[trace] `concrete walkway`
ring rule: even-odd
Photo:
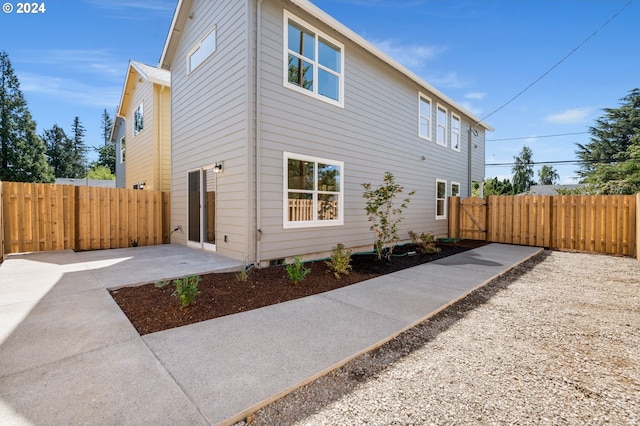
[[[177,245],[169,245],[77,253],[67,251],[12,255],[0,267],[0,425],[117,424],[188,425],[230,423],[390,339],[539,252],[539,248],[491,244],[484,247],[326,293],[140,337],[108,293],[108,288],[236,267],[241,263]]]

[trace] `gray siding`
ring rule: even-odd
[[[399,234],[402,239],[408,239],[407,231],[430,232],[441,237],[447,234],[447,220],[435,220],[435,197],[436,179],[447,180],[447,192],[453,180],[461,183],[461,194],[466,194],[468,178],[467,166],[469,118],[336,32],[286,2],[262,2],[262,62],[260,66],[261,88],[261,194],[261,260],[327,251],[340,242],[352,247],[372,245],[374,240],[364,210],[361,183],[379,184],[385,171],[391,171],[406,191],[417,191],[406,211]],[[292,13],[345,45],[345,100],[343,109],[283,87],[283,9],[286,5]],[[343,226],[296,229],[283,229],[283,151],[344,161],[345,218]],[[461,152],[418,137],[418,94],[419,90],[432,98],[432,135],[436,132],[435,111],[438,103],[461,116]],[[483,180],[484,134],[481,129],[474,140],[478,148],[473,148],[473,178]]]
[[[249,2],[218,0],[194,0],[191,9],[192,18],[187,20],[176,50],[175,56],[171,59],[172,93],[172,204],[171,215],[172,227],[181,225],[183,230],[172,235],[172,242],[187,244],[187,171],[217,162],[224,161],[224,170],[217,178],[216,205],[216,234],[217,251],[222,254],[240,259],[253,256],[250,240],[252,215],[250,208],[253,204],[249,174],[250,162],[248,150],[250,88],[248,84],[248,59],[252,53],[249,47]],[[215,52],[188,75],[186,66],[187,54],[215,24],[217,33],[217,47]],[[227,242],[222,241],[226,234]]]
[[[115,127],[113,135],[111,142],[115,144],[116,158],[116,188],[125,188],[126,184],[125,168],[125,162],[122,162],[121,153],[121,140],[123,136],[125,136],[125,130],[126,125],[124,119],[120,117],[115,117]],[[125,140],[125,147],[126,145],[126,138]]]

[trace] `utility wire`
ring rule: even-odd
[[[605,159],[583,160],[565,160],[549,161],[531,162],[527,164],[532,165],[541,165],[564,164],[573,164],[577,165],[588,164],[600,164],[623,163],[629,161],[636,161],[640,160],[640,157],[631,157],[633,158],[621,159]],[[510,163],[485,163],[485,166],[504,167],[511,167],[516,165],[515,161]]]
[[[493,139],[488,139],[484,140],[487,142],[498,141],[524,140],[527,139],[533,139],[546,138],[566,136],[573,135],[587,134],[591,132],[575,132],[573,133],[567,133],[547,135],[532,136],[522,137],[507,138]]]
[[[523,94],[533,86],[544,78],[567,59],[584,45],[597,34],[620,14],[629,6],[633,3],[634,0],[629,0],[624,6],[596,30],[565,56],[539,77],[514,96],[504,104],[480,120],[474,124],[474,126],[484,121],[507,106]]]

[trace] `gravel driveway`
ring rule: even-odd
[[[597,255],[545,251],[541,256],[533,259],[431,319],[377,349],[350,362],[341,368],[262,409],[248,420],[253,424],[345,425],[502,424],[593,424],[640,425],[640,265],[635,259]]]

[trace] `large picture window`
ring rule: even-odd
[[[336,161],[284,152],[284,170],[286,174],[284,180],[284,215],[283,226],[286,228],[339,225],[343,225],[343,162]]]
[[[284,82],[285,86],[310,95],[339,106],[343,106],[344,62],[344,46],[338,42],[332,39],[285,11],[285,30],[284,39],[285,47]]]

